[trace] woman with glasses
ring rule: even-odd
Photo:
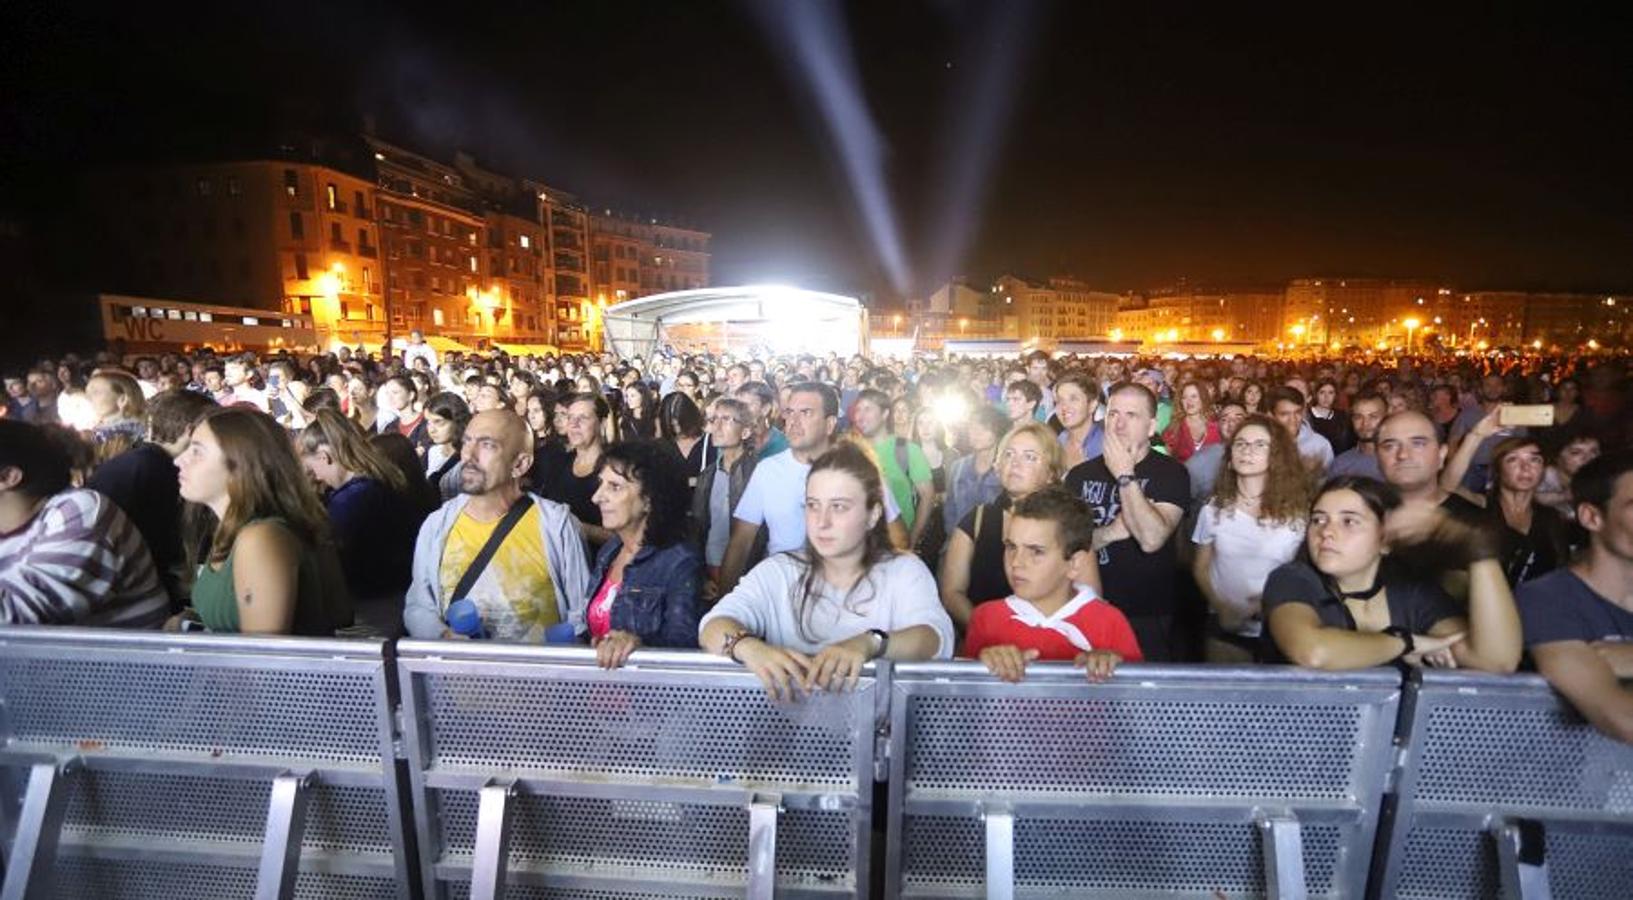
[[[1212,498],[1200,510],[1191,540],[1198,546],[1192,566],[1195,579],[1211,610],[1205,653],[1208,662],[1245,663],[1253,661],[1262,631],[1260,603],[1266,580],[1272,570],[1294,559],[1303,541],[1311,487],[1291,436],[1271,418],[1257,414],[1244,419],[1228,444]]]
[[[734,398],[721,398],[711,404],[706,422],[709,437],[718,454],[698,477],[693,493],[691,516],[692,543],[701,549],[705,566],[704,600],[714,600],[718,595],[718,580],[732,525],[732,515],[758,462],[752,441],[753,415],[747,404]],[[763,548],[756,548],[751,557],[763,556]]]
[[[1024,497],[1062,480],[1064,450],[1049,427],[1037,422],[1021,424],[1003,438],[998,447],[996,461],[1002,492],[996,500],[975,507],[960,523],[950,537],[943,556],[939,582],[942,603],[960,630],[966,628],[976,603],[1010,596],[1014,592],[1005,573],[1003,557],[1003,534],[1010,507]],[[1097,592],[1101,589],[1098,568],[1091,563],[1092,584]]]

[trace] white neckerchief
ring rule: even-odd
[[[1005,601],[1011,611],[1013,619],[1027,626],[1055,631],[1080,651],[1087,652],[1095,649],[1081,630],[1066,620],[1082,608],[1099,599],[1093,588],[1087,585],[1078,585],[1078,592],[1071,600],[1052,615],[1046,617],[1031,603],[1012,595]]]

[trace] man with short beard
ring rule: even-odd
[[[472,601],[488,636],[497,640],[542,643],[553,626],[569,622],[580,635],[588,629],[584,618],[590,590],[583,538],[567,506],[527,493],[523,486],[532,464],[532,447],[526,423],[510,409],[495,409],[476,414],[465,428],[461,453],[460,493],[424,521],[416,541],[412,582],[405,600],[404,624],[411,636],[424,639],[452,636],[445,619],[449,605],[456,600]],[[501,522],[514,516],[507,533],[462,596],[455,596],[475,561]]]
[[[1351,403],[1350,411],[1351,423],[1357,438],[1357,444],[1336,457],[1327,470],[1327,476],[1353,475],[1370,477],[1382,481],[1384,477],[1377,458],[1377,432],[1385,416],[1386,401],[1375,394],[1363,394],[1356,397]]]

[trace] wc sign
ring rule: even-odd
[[[164,341],[163,327],[165,321],[161,319],[142,317],[125,317],[122,322],[126,339],[130,341],[151,342]]]

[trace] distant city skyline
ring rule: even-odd
[[[1038,2],[1018,29],[1014,54],[994,53],[997,17],[1016,4],[840,3],[834,54],[850,58],[915,294],[956,273],[1073,273],[1094,284],[1126,290],[1174,282],[1276,282],[1315,274],[1437,278],[1477,287],[1598,291],[1633,286],[1629,223],[1633,221],[1633,77],[1614,10],[1415,10],[1410,20],[1326,10],[1163,9]],[[729,5],[557,4],[464,12],[329,5],[319,16],[302,7],[157,9],[8,6],[0,14],[11,40],[0,107],[16,138],[0,146],[0,214],[44,233],[61,228],[60,183],[90,166],[129,160],[197,160],[201,149],[259,137],[281,123],[354,129],[373,115],[383,136],[440,159],[466,149],[486,168],[535,174],[608,205],[689,220],[714,233],[714,281],[787,283],[882,297],[893,292],[828,126],[764,13],[777,5],[751,0]]]

